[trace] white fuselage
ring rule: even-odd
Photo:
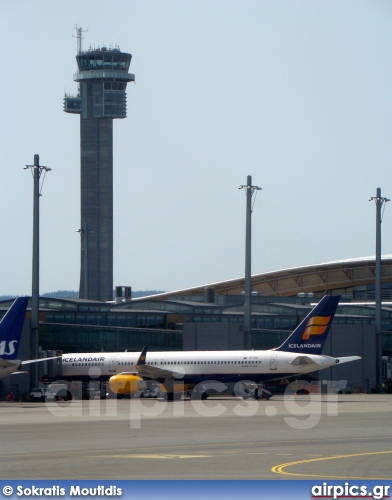
[[[227,381],[248,378],[266,380],[315,371],[330,367],[336,364],[336,359],[328,356],[285,352],[272,350],[264,351],[209,351],[147,352],[146,365],[158,368],[182,375],[185,380],[192,380],[199,381],[205,379],[223,380]],[[122,373],[132,373],[137,374],[136,364],[141,353],[117,352],[115,353],[77,353],[62,355],[62,373],[64,377],[80,378],[82,377],[105,378]]]

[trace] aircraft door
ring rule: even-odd
[[[271,353],[270,364],[270,370],[277,370],[277,352],[273,352]]]
[[[110,360],[109,368],[109,372],[116,372],[117,366],[117,362],[116,357],[112,357]]]

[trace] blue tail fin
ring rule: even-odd
[[[147,346],[148,345],[145,345],[142,350],[138,360],[136,364],[136,366],[142,366],[146,364]]]
[[[315,354],[321,354],[333,320],[340,298],[340,296],[324,296],[320,301],[305,318],[282,345],[274,350],[302,353]]]
[[[4,359],[8,359],[12,360],[17,358],[17,355],[25,317],[29,297],[21,297],[16,299],[0,322],[0,357]]]

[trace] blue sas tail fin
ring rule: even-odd
[[[17,359],[18,350],[24,322],[27,307],[29,298],[27,297],[21,297],[16,299],[0,322],[0,358],[4,359],[13,360]]]
[[[340,298],[340,296],[324,296],[321,300],[311,311],[282,345],[274,350],[300,353],[315,354],[321,354],[333,320]]]

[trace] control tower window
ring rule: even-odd
[[[102,84],[98,83],[94,83],[93,86],[93,116],[96,117],[101,117],[103,113],[103,109],[102,100],[103,97],[102,92]]]
[[[112,69],[114,66],[112,59],[113,55],[113,54],[109,52],[104,54],[104,64],[103,62],[104,68],[108,69]]]
[[[112,54],[113,60],[113,68],[116,69],[122,69],[121,64],[121,53],[116,52]]]
[[[126,54],[122,54],[122,58],[121,65],[122,69],[128,71],[130,65],[131,59],[130,55]]]
[[[132,55],[128,54],[123,54],[118,51],[110,51],[102,53],[103,52],[96,51],[96,52],[87,54],[79,55],[77,57],[78,68],[82,71],[86,70],[107,69],[116,69],[128,71],[130,64]]]
[[[95,63],[97,68],[102,68],[103,66],[103,55],[101,54],[97,54],[95,59]]]
[[[104,82],[104,89],[107,90],[121,90],[121,91],[125,90],[125,86],[124,83],[116,82]]]
[[[108,91],[104,91],[104,116],[109,116],[126,117],[126,95],[124,92]]]

